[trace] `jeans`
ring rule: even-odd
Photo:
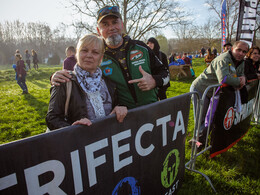
[[[23,91],[24,92],[28,92],[28,90],[27,86],[25,82],[25,75],[21,75],[23,76],[21,77],[18,76],[17,78],[17,82],[19,86],[20,86]]]

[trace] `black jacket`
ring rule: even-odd
[[[162,63],[164,65],[164,69],[167,70],[168,74],[169,72],[168,60],[166,54],[164,54],[164,53],[160,51],[160,46],[158,42],[155,38],[152,37],[148,39],[147,43],[150,42],[154,44],[154,46],[153,50],[152,50],[157,57]],[[161,87],[164,87],[166,89],[170,86],[170,82],[166,85]]]
[[[259,62],[255,63],[255,65],[253,65],[253,63],[252,59],[246,59],[245,62],[244,73],[248,81],[249,80],[258,79],[257,74],[255,73],[260,73],[258,70],[259,68]]]
[[[52,130],[64,127],[69,126],[74,122],[83,118],[87,118],[86,95],[77,80],[76,76],[72,74],[71,82],[72,80],[72,88],[70,100],[69,104],[68,113],[67,119],[65,119],[65,113],[66,91],[66,83],[63,83],[59,86],[52,86],[50,92],[51,90],[51,95],[50,99],[49,106],[46,118],[46,122],[49,129]],[[109,80],[104,78],[106,84],[109,92],[112,99],[112,109],[117,105],[116,85]]]

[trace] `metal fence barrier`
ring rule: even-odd
[[[220,84],[215,84],[217,85],[212,85],[206,88],[201,99],[200,98],[198,93],[196,92],[190,92],[193,94],[193,98],[197,98],[197,103],[195,116],[194,121],[194,129],[191,148],[191,156],[190,161],[185,164],[186,169],[200,174],[208,181],[215,193],[216,193],[216,191],[211,181],[208,176],[203,173],[196,170],[195,168],[196,158],[211,148],[210,144],[208,147],[208,137],[210,128],[212,112],[212,110],[211,108],[210,116],[209,124],[207,128],[207,131],[205,145],[204,149],[198,153],[197,152],[197,148],[196,144],[199,140],[199,138],[201,122],[204,116],[203,117],[204,103],[207,94],[209,90],[213,89],[212,98],[213,103],[209,102],[209,106],[210,104],[212,109],[213,105],[214,107],[214,101],[213,101],[215,94],[216,88],[222,85]]]
[[[256,97],[253,107],[253,113],[251,121],[255,123],[256,124],[260,124],[260,80],[258,83],[257,94],[256,92]]]
[[[217,87],[221,86],[221,84],[215,84],[217,85],[212,85],[206,88],[201,99],[200,98],[198,92],[191,92],[192,95],[193,93],[193,98],[197,98],[197,107],[194,120],[194,128],[193,137],[191,141],[192,145],[191,146],[191,155],[190,159],[185,165],[186,169],[200,174],[208,181],[215,193],[217,193],[209,177],[205,174],[195,169],[196,160],[198,156],[199,156],[208,150],[213,146],[209,145],[208,144],[208,140],[211,123],[212,113],[212,108],[214,105],[214,100],[215,92]],[[212,97],[209,103],[211,107],[210,111],[211,109],[207,130],[205,143],[205,147],[199,152],[197,150],[196,142],[197,144],[199,142],[199,138],[201,122],[205,116],[203,116],[204,104],[206,96],[211,89],[213,89]],[[260,124],[260,83],[259,81],[254,105],[252,118],[251,121],[257,123],[255,124]]]

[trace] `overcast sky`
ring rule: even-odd
[[[51,28],[55,28],[58,24],[62,22],[67,23],[71,23],[72,19],[72,11],[64,6],[65,1],[59,0],[1,0],[0,9],[0,22],[9,21],[19,20],[22,22],[45,22],[50,25]],[[209,14],[204,4],[204,0],[177,0],[184,5],[186,9],[194,11],[194,17],[197,24],[203,24],[207,19]],[[172,38],[171,35],[172,33],[167,32],[167,38]]]

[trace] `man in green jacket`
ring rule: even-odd
[[[248,43],[241,41],[236,41],[232,47],[231,50],[224,53],[215,58],[207,68],[193,81],[191,86],[190,91],[195,91],[199,93],[201,99],[205,90],[208,86],[221,83],[225,79],[224,83],[237,89],[241,89],[245,85],[246,81],[244,74],[244,58],[249,49]],[[204,102],[204,107],[202,117],[202,124],[200,128],[202,131],[204,128],[204,121],[209,104],[211,95],[213,91],[211,89],[207,95]],[[194,110],[194,117],[195,117],[197,102],[196,98],[193,98]]]
[[[118,6],[106,6],[97,12],[97,32],[104,40],[105,48],[105,52],[103,60],[101,64],[101,68],[104,76],[116,83],[117,87],[119,104],[126,106],[130,109],[158,101],[157,94],[157,88],[167,85],[169,81],[169,72],[146,44],[140,41],[133,40],[124,33],[124,27],[121,15],[120,15]],[[65,72],[59,71],[52,77],[52,83],[57,85],[57,82],[65,82],[70,75]]]

